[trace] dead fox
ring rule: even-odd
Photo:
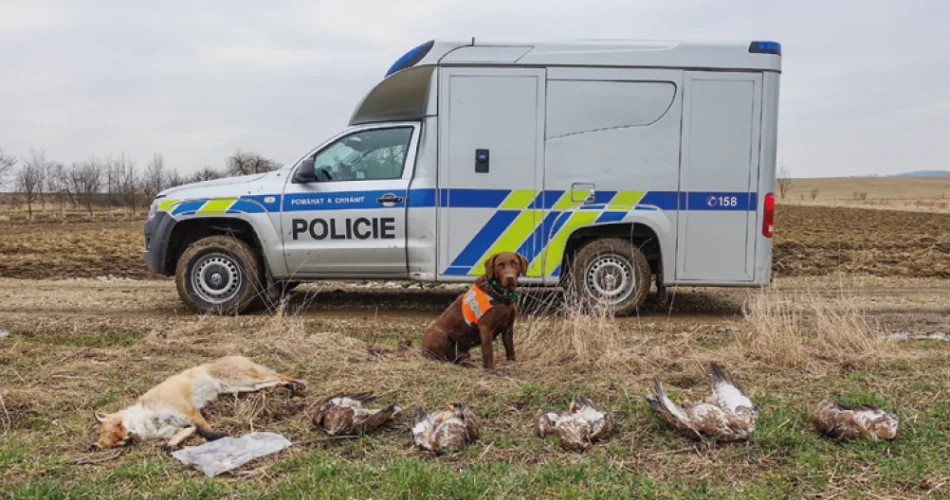
[[[90,446],[90,451],[127,445],[136,440],[168,439],[166,448],[174,448],[196,432],[208,442],[227,436],[227,433],[213,431],[199,410],[219,395],[258,391],[267,388],[278,386],[289,387],[295,394],[306,388],[306,382],[281,375],[242,356],[228,356],[186,370],[170,377],[141,396],[134,405],[113,414],[96,412],[95,416],[100,426],[98,440]]]

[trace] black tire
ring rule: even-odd
[[[263,276],[261,263],[258,254],[244,242],[233,237],[217,235],[203,238],[193,243],[185,249],[178,261],[176,269],[176,286],[181,299],[197,312],[227,315],[239,314],[256,305],[259,295],[263,290]]]
[[[617,238],[605,238],[589,242],[575,252],[570,272],[570,282],[567,289],[580,305],[592,309],[605,309],[618,316],[628,316],[636,313],[648,296],[651,286],[651,271],[646,257],[632,242]]]

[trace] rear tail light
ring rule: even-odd
[[[765,195],[764,204],[764,211],[762,233],[764,236],[769,238],[773,237],[774,231],[774,193],[769,193]]]

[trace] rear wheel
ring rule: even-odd
[[[571,271],[572,282],[569,287],[572,294],[583,305],[589,308],[608,311],[619,316],[633,315],[646,299],[650,290],[651,276],[649,264],[645,256],[632,242],[617,238],[605,238],[592,241],[580,248],[575,254]]]
[[[189,245],[179,258],[176,270],[176,284],[178,292],[183,301],[198,312],[217,314],[239,314],[255,304],[256,300],[263,289],[260,259],[254,250],[244,242],[232,237],[216,235],[203,238]]]

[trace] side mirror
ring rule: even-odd
[[[309,183],[318,181],[318,180],[314,172],[314,157],[306,158],[295,171],[293,181],[297,183]]]

